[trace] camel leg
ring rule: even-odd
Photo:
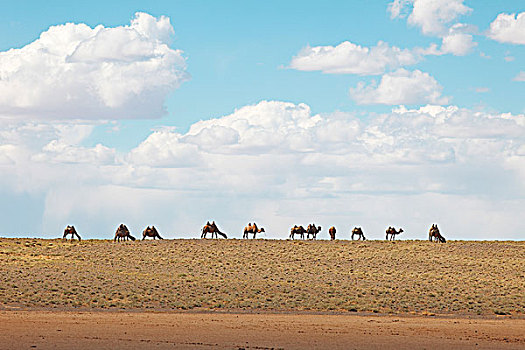
[[[157,236],[159,239],[163,239],[158,233]]]
[[[79,233],[75,233],[75,234],[77,237],[80,242],[81,240],[81,239],[79,235],[77,234]]]
[[[254,232],[253,235],[253,239],[257,238],[256,237],[256,232]]]

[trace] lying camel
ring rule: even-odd
[[[389,227],[386,231],[386,240],[389,240],[389,234],[390,236],[390,240],[395,240],[395,235],[402,234],[400,233],[404,232],[402,228],[399,229],[399,231],[395,231],[397,230],[393,227]]]
[[[306,231],[307,233],[307,238],[308,240],[311,234],[312,238],[313,239],[315,240],[317,235],[321,230],[321,226],[316,227],[315,224],[309,224]]]
[[[431,241],[434,239],[435,243],[436,242],[446,243],[446,239],[441,235],[439,230],[437,226],[437,224],[433,224],[430,229],[429,232],[429,241]]]
[[[329,233],[331,240],[335,240],[336,234],[336,228],[333,226],[329,228]]]
[[[290,237],[293,241],[295,234],[300,235],[301,239],[304,239],[304,235],[306,232],[306,230],[301,226],[293,225],[295,226],[291,229],[291,233],[289,237],[289,239]]]
[[[126,240],[130,239],[133,241],[137,240],[134,238],[136,237],[131,236],[130,232],[126,226],[127,225],[121,224],[120,225],[117,229],[115,234],[114,241],[120,241],[121,239]]]
[[[64,229],[63,239],[67,239],[67,235],[71,234],[71,240],[74,240],[75,236],[77,237],[79,241],[81,241],[81,237],[79,235],[76,231],[74,227],[75,226],[69,226],[69,225]]]
[[[156,238],[163,239],[159,234],[154,225],[153,227],[152,225],[151,229],[149,225],[143,232],[143,239],[141,240],[145,240],[147,236],[148,237],[152,237],[155,241]]]
[[[265,229],[261,227],[259,230],[255,222],[252,226],[250,222],[244,229],[243,238],[244,240],[244,238],[248,239],[249,237],[248,238],[249,233],[252,233],[253,235],[253,239],[255,239],[257,233],[265,232]]]
[[[362,230],[361,227],[354,227],[354,229],[352,231],[351,239],[354,240],[354,235],[356,235],[358,236],[357,240],[360,240],[362,238],[363,240],[367,240],[366,239]]]
[[[214,221],[210,225],[209,220],[206,225],[203,227],[201,235],[201,238],[206,238],[207,233],[211,233],[212,240],[215,233],[215,237],[218,238],[218,234],[222,236],[223,238],[227,239],[227,235],[219,230]]]

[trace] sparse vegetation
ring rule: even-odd
[[[525,242],[452,242],[438,245],[427,241],[349,241],[173,240],[115,243],[111,241],[93,240],[78,242],[35,239],[0,239],[0,307],[12,306],[55,308],[144,309],[217,309],[240,310],[361,312],[386,313],[512,315],[525,314]]]

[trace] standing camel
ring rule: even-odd
[[[115,234],[114,241],[120,241],[121,239],[126,240],[130,239],[133,241],[135,241],[135,237],[131,236],[130,232],[126,226],[127,225],[121,224],[120,225],[117,229]]]
[[[316,227],[315,224],[309,224],[306,231],[307,233],[307,238],[308,240],[311,234],[313,240],[315,240],[317,235],[321,230],[321,226]]]
[[[261,227],[259,230],[258,228],[255,222],[254,223],[252,226],[250,222],[244,229],[243,238],[249,239],[248,238],[249,233],[252,233],[253,235],[253,239],[255,239],[257,233],[265,232],[265,229]]]
[[[216,238],[218,238],[218,234],[222,236],[223,238],[227,239],[227,235],[219,230],[214,221],[210,225],[209,220],[206,225],[202,228],[201,238],[206,238],[207,233],[211,233],[211,237],[213,240],[214,234]]]
[[[331,240],[335,240],[336,234],[336,228],[333,226],[329,228],[329,233]]]
[[[69,225],[64,229],[63,239],[67,239],[67,235],[71,234],[71,240],[74,240],[75,236],[77,237],[80,242],[81,240],[81,238],[77,232],[74,226],[69,226]]]
[[[397,230],[393,227],[389,227],[386,231],[386,240],[389,240],[389,234],[390,236],[390,240],[395,240],[395,235],[402,234],[400,233],[404,232],[402,228],[399,229],[399,231],[395,231]]]
[[[293,240],[296,234],[299,235],[300,235],[301,239],[304,239],[304,235],[307,231],[305,230],[303,226],[299,226],[295,225],[294,226],[291,230],[291,232],[289,238],[291,238]]]
[[[367,240],[366,239],[362,230],[361,227],[354,227],[354,229],[352,231],[351,239],[354,240],[354,235],[356,235],[358,236],[357,240],[360,240],[362,238],[363,240]]]
[[[150,226],[146,226],[148,227],[143,231],[143,236],[142,240],[145,240],[147,236],[148,237],[152,237],[155,241],[156,238],[163,239],[159,234],[154,225],[150,229]]]
[[[433,224],[430,229],[429,232],[429,241],[431,241],[434,239],[435,243],[436,242],[446,243],[446,239],[441,235],[439,230],[437,224]]]

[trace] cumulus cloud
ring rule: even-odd
[[[384,73],[388,69],[394,69],[403,66],[416,64],[420,59],[418,53],[407,49],[401,49],[381,41],[374,47],[366,47],[358,45],[348,41],[346,41],[336,46],[328,46],[304,47],[292,60],[290,64],[291,68],[304,71],[321,71],[325,73],[342,74],[375,75]]]
[[[441,47],[434,43],[426,48],[417,47],[410,49],[402,49],[381,41],[375,46],[368,47],[345,41],[336,46],[308,46],[302,49],[290,62],[290,68],[302,71],[320,71],[324,73],[333,74],[378,75],[388,71],[418,63],[427,55],[437,55],[450,54],[461,56],[468,54],[478,44],[473,41],[472,33],[476,31],[475,27],[462,23],[455,23],[443,34]]]
[[[500,13],[490,25],[487,35],[490,38],[499,42],[525,45],[525,11],[518,14],[512,14]]]
[[[373,82],[367,85],[361,81],[355,88],[350,88],[350,96],[359,104],[367,105],[372,104],[397,105],[402,104],[447,104],[450,98],[442,96],[442,86],[429,74],[419,70],[409,71],[401,68],[397,71],[383,75],[379,84]]]
[[[258,104],[241,107],[229,115],[194,123],[186,133],[167,128],[154,131],[131,151],[121,153],[104,146],[88,146],[83,142],[97,125],[84,122],[68,123],[60,126],[44,123],[0,124],[0,168],[2,172],[0,187],[3,191],[42,194],[43,232],[59,232],[66,223],[73,223],[84,232],[100,237],[109,237],[119,223],[125,221],[134,232],[153,222],[169,237],[196,237],[201,224],[212,217],[233,237],[239,237],[244,220],[264,224],[269,238],[285,238],[290,225],[314,221],[324,226],[335,225],[343,231],[351,224],[364,226],[371,238],[382,238],[385,224],[406,225],[406,238],[424,238],[430,223],[437,222],[448,233],[447,238],[518,238],[524,227],[519,220],[525,192],[525,115],[498,114],[478,112],[452,106],[446,107],[431,105],[415,109],[399,107],[388,113],[363,117],[349,113],[314,114],[308,105],[277,101],[262,101]],[[472,218],[477,218],[476,232],[470,230]],[[491,211],[490,218],[480,213]]]
[[[460,23],[455,23],[449,30],[447,35],[443,37],[442,41],[441,52],[443,54],[449,53],[458,56],[462,56],[466,55],[471,52],[473,48],[477,46],[477,43],[474,43],[472,33],[476,30],[471,26],[466,24]]]
[[[517,76],[513,79],[514,81],[525,82],[525,71],[520,71]]]
[[[465,5],[463,0],[394,0],[388,7],[392,18],[403,16],[404,10],[408,7],[412,6],[408,19],[409,24],[415,26],[420,27],[422,32],[427,35],[436,35],[440,36],[445,35],[448,30],[448,26],[461,16],[469,13],[473,10]]]
[[[463,4],[464,0],[394,0],[388,8],[392,18],[405,17],[408,11],[408,24],[415,26],[420,27],[423,33],[427,35],[437,36],[442,38],[441,48],[438,49],[437,45],[432,45],[428,48],[423,50],[421,54],[430,55],[435,55],[452,54],[458,56],[463,56],[471,52],[474,47],[478,45],[473,40],[473,34],[477,31],[474,26],[462,23],[455,23],[460,16],[470,13],[473,10]]]
[[[155,18],[145,13],[137,13],[129,25],[116,27],[99,26],[92,28],[84,24],[69,23],[50,27],[31,43],[21,48],[0,52],[0,116],[31,118],[77,119],[142,118],[160,117],[165,111],[163,106],[165,97],[189,77],[182,51],[170,48],[169,44],[173,31],[169,18],[163,16]]]

